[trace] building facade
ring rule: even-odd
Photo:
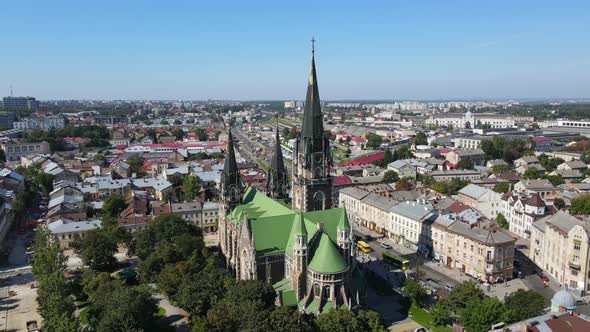
[[[7,161],[18,161],[23,156],[35,154],[48,154],[51,152],[49,143],[44,141],[44,142],[27,143],[17,140],[11,140],[0,143],[2,150],[4,150]]]

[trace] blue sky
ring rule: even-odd
[[[590,3],[586,1],[294,1],[123,1],[44,1],[2,1],[0,18],[0,95],[7,95],[12,84],[16,95],[30,95],[45,99],[303,99],[309,68],[311,36],[318,40],[316,56],[321,96],[325,99],[423,99],[590,97]]]

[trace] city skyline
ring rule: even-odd
[[[9,3],[0,15],[0,29],[11,32],[0,35],[0,42],[7,46],[0,55],[0,95],[9,95],[11,85],[15,96],[34,96],[42,100],[62,99],[185,100],[302,100],[312,36],[316,37],[316,60],[320,69],[319,88],[324,100],[426,100],[565,99],[590,97],[586,87],[590,84],[590,62],[587,30],[590,24],[588,5],[580,1],[558,5],[538,1],[518,4],[499,3],[468,8],[469,3],[447,5],[431,2],[418,4],[378,2],[370,8],[348,3],[297,4],[253,3],[228,5],[179,3],[169,6],[148,2],[117,4],[110,2],[89,5],[58,3]]]

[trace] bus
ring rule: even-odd
[[[405,270],[409,269],[409,264],[411,262],[407,259],[398,256],[384,250],[383,255],[383,259],[384,261],[389,263],[400,268],[405,271]]]
[[[358,242],[357,240],[357,245],[358,249],[365,253],[368,253],[372,251],[372,248],[365,242],[361,240],[359,240]]]

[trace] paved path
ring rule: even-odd
[[[191,331],[191,327],[188,324],[188,320],[183,310],[171,304],[167,298],[161,294],[157,293],[153,296],[159,300],[159,304],[166,312],[165,316],[161,320],[166,322],[170,324],[175,327],[176,331],[182,332],[186,332]]]

